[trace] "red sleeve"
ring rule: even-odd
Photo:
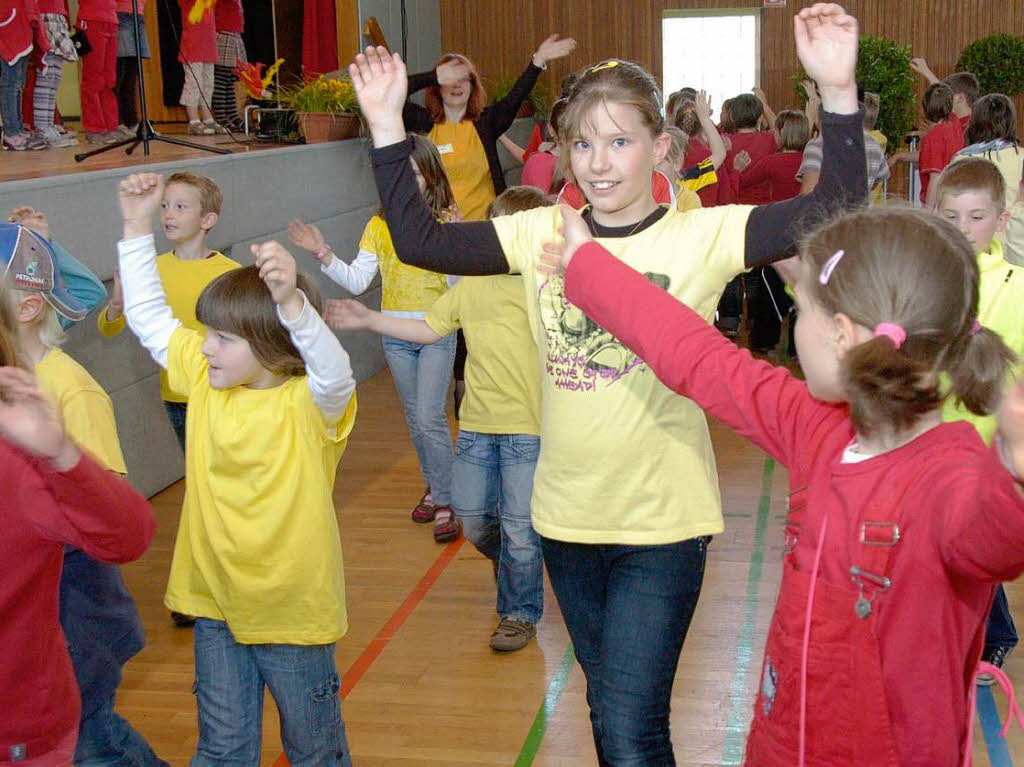
[[[582,193],[574,182],[569,182],[563,186],[558,196],[558,202],[563,202],[578,210],[582,208],[586,205],[586,200]]]
[[[928,131],[922,139],[919,154],[919,171],[923,177],[927,173],[934,173],[941,172],[945,166],[945,162],[942,156],[942,149],[937,126]]]
[[[52,539],[71,545],[102,561],[120,563],[138,559],[148,548],[156,528],[155,518],[147,501],[133,489],[130,484],[83,454],[78,464],[67,472],[58,472],[45,461],[34,461],[34,466],[51,499],[49,503],[35,503],[38,514],[32,520],[41,533]]]
[[[747,351],[738,348],[687,306],[614,257],[595,241],[578,249],[565,276],[565,297],[644,360],[666,386],[696,402],[702,409],[752,441],[789,468],[799,470],[800,448],[814,439],[814,435],[848,421],[845,408],[823,404],[813,399],[802,382],[796,381],[788,371],[754,359]]]
[[[540,145],[543,141],[543,138],[541,128],[539,124],[535,124],[528,143],[524,151],[522,158],[524,162],[532,155],[537,152]]]
[[[1020,488],[1003,466],[994,449],[980,456],[979,462],[964,465],[957,476],[944,475],[931,484],[935,507],[946,509],[945,519],[933,528],[939,537],[937,543],[948,568],[966,577],[978,580],[994,582],[1013,580],[1024,572],[1024,499]]]

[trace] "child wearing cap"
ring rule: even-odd
[[[4,300],[12,316],[17,352],[23,364],[34,369],[39,385],[57,405],[69,438],[109,471],[122,476],[127,472],[118,438],[112,403],[106,392],[81,365],[58,347],[65,337],[58,316],[74,322],[83,318],[90,307],[74,295],[63,278],[61,260],[50,242],[38,232],[18,224],[0,224],[0,257],[5,263],[7,288]],[[75,548],[66,548],[60,582],[60,620],[67,642],[82,702],[74,761],[78,763],[98,759],[147,767],[165,767],[142,736],[114,711],[114,700],[123,665],[144,647],[144,636],[138,612],[116,565],[103,563]],[[35,222],[48,233],[45,218],[37,213]]]

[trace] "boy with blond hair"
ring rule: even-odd
[[[196,303],[202,290],[219,275],[239,267],[239,263],[208,247],[206,243],[207,236],[216,224],[223,204],[223,194],[215,182],[206,177],[187,172],[179,172],[168,177],[161,206],[160,223],[165,237],[174,245],[174,249],[157,257],[156,262],[161,281],[173,314],[187,329],[202,330],[196,316]],[[185,421],[187,410],[187,399],[172,391],[168,385],[166,371],[160,370],[161,396],[183,453],[185,448]],[[124,330],[123,300],[119,276],[115,269],[113,294],[105,310],[98,314],[99,333],[108,338],[114,337]]]
[[[995,234],[1004,231],[1010,218],[1004,181],[999,168],[989,160],[978,157],[968,157],[947,167],[937,178],[935,185],[935,210],[940,216],[959,228],[977,254],[980,277],[979,284],[978,323],[984,327],[1000,334],[1008,347],[1019,356],[1024,352],[1024,321],[1019,310],[1024,303],[1024,270],[1005,260],[1003,246]],[[988,620],[982,660],[1000,667],[1018,638],[1003,588],[999,585]],[[943,419],[947,421],[962,420],[972,423],[987,443],[991,442],[996,432],[996,417],[972,415],[956,398],[949,397],[943,408]],[[991,675],[983,674],[978,677],[979,684],[993,683]]]

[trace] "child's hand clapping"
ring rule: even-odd
[[[46,458],[60,471],[71,469],[78,461],[80,453],[67,438],[60,415],[56,408],[40,389],[35,376],[21,369],[12,367],[0,367],[0,435],[9,442],[33,454]]]
[[[742,150],[734,156],[733,167],[736,171],[743,172],[751,163],[751,159],[749,154],[746,150]]]
[[[354,330],[365,329],[369,327],[369,321],[374,313],[362,303],[354,299],[331,299],[326,302],[325,321],[330,327],[340,330]]]
[[[579,247],[593,239],[586,223],[578,211],[568,205],[560,204],[559,208],[562,218],[562,224],[558,230],[564,239],[560,242],[545,243],[537,268],[541,273],[549,275],[564,274]]]
[[[297,290],[297,270],[294,257],[276,241],[269,241],[258,245],[254,244],[251,248],[255,264],[259,270],[259,276],[266,284],[275,303],[279,305],[286,318],[291,320],[297,318],[302,311],[303,301]]]
[[[20,206],[12,211],[8,218],[8,222],[20,224],[34,231],[48,241],[50,238],[51,232],[48,220],[44,213],[29,206]]]
[[[124,226],[123,239],[131,239],[152,233],[152,220],[161,203],[164,189],[163,175],[151,173],[131,174],[120,182],[118,194]]]
[[[312,224],[307,224],[294,218],[288,225],[288,235],[291,243],[312,253],[325,267],[334,259],[319,228]]]

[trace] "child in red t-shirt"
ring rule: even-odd
[[[758,130],[758,124],[764,112],[763,102],[752,93],[744,93],[732,99],[730,105],[730,113],[735,131],[726,135],[727,147],[731,144],[724,164],[731,170],[735,156],[741,152],[746,152],[752,163],[776,152],[777,148],[775,134],[770,130]],[[741,204],[764,204],[770,201],[770,185],[765,182],[740,187],[737,176],[729,173],[729,178],[736,193],[735,201]]]
[[[118,21],[116,11],[116,0],[81,0],[78,10],[76,27],[85,33],[91,48],[89,53],[81,57],[81,76],[80,91],[83,126],[88,144],[105,144],[125,138],[117,129],[119,121],[117,99],[115,93],[117,77],[117,41]]]
[[[959,121],[954,119],[952,108],[953,94],[951,88],[944,83],[934,83],[927,88],[922,99],[922,106],[925,116],[933,125],[922,138],[919,153],[919,171],[921,183],[920,200],[931,204],[929,193],[931,177],[942,172],[956,153],[965,146],[963,130]]]

